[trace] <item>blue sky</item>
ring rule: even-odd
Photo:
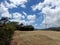
[[[41,29],[41,28],[46,28],[46,26],[45,25],[47,25],[47,27],[55,27],[56,26],[56,27],[59,27],[60,25],[59,24],[60,24],[59,22],[60,20],[59,19],[60,19],[60,13],[59,12],[60,11],[60,8],[59,8],[60,7],[59,5],[60,1],[59,0],[0,0],[0,19],[1,17],[8,17],[11,18],[10,21],[16,21],[20,23],[22,23],[26,25],[33,25],[35,28]],[[55,21],[56,23],[54,23]],[[55,12],[56,12],[56,13]],[[58,16],[57,15],[58,15]],[[57,17],[56,17],[57,16]]]

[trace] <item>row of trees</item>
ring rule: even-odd
[[[0,27],[10,24],[14,26],[16,30],[27,31],[28,31],[32,30],[30,31],[34,30],[34,27],[31,25],[23,25],[23,23],[19,24],[17,23],[19,22],[11,22],[10,23],[9,18],[6,17],[2,17],[0,20]]]
[[[21,22],[21,24],[16,26],[16,29],[22,31],[33,31],[34,29],[35,28],[31,25],[26,25],[24,26]]]
[[[32,25],[28,25],[24,26],[21,22],[21,24],[18,24],[18,22],[11,22],[10,23],[9,18],[5,17],[2,17],[0,20],[0,45],[9,45],[9,44],[11,40],[11,38],[15,30],[26,31],[30,31],[34,30],[34,27]]]

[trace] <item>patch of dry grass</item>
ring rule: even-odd
[[[60,37],[60,32],[50,31],[15,31],[14,36],[12,38],[11,45],[60,45],[60,39],[59,41]]]

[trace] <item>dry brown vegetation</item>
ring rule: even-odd
[[[11,45],[60,45],[60,32],[52,31],[15,31],[14,35],[13,36],[11,41]]]

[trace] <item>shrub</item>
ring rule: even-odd
[[[8,45],[11,39],[12,34],[13,35],[15,28],[14,26],[10,24],[6,24],[5,26],[1,27],[0,28],[0,43],[1,41],[0,45]]]

